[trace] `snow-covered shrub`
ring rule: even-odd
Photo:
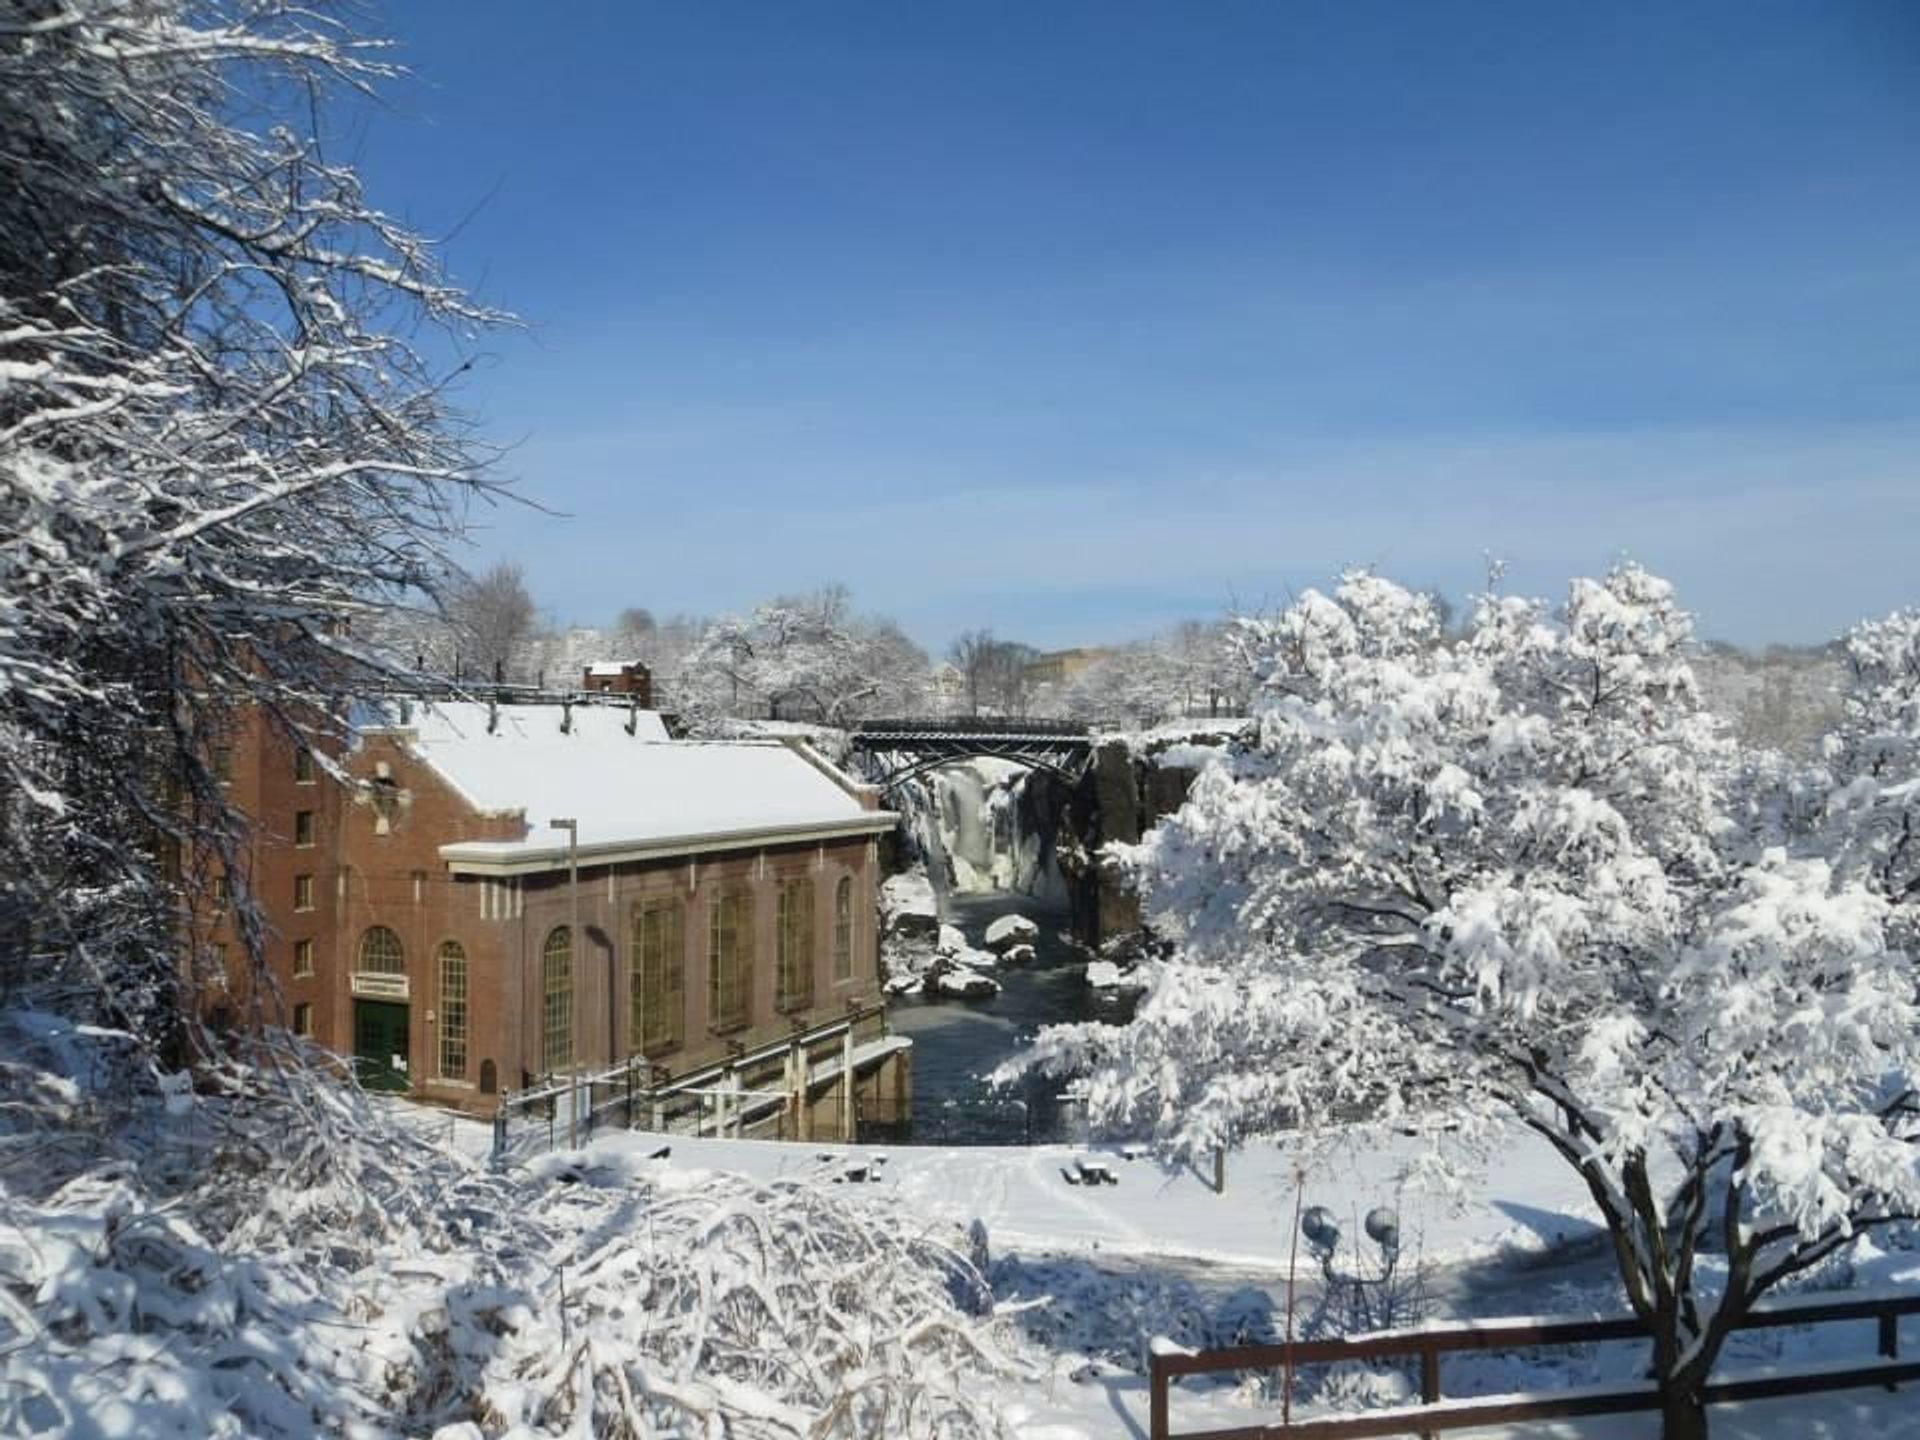
[[[128,1046],[45,1017],[5,1025],[0,1052],[29,1056],[6,1066],[7,1125],[0,1138],[0,1432],[164,1436],[416,1435],[466,1423],[488,1436],[828,1437],[997,1435],[1005,1432],[986,1379],[1019,1373],[1002,1322],[971,1317],[992,1304],[984,1279],[962,1253],[878,1196],[713,1174],[550,1164],[531,1176],[483,1171],[394,1125],[387,1110],[355,1089],[266,1070],[225,1069],[173,1113]],[[77,1084],[90,1069],[108,1088]]]

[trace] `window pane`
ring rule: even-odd
[[[852,890],[852,877],[842,877],[837,883],[835,897],[835,919],[833,961],[833,976],[836,981],[850,980],[852,974],[853,928]]]
[[[405,975],[404,953],[400,939],[395,932],[385,926],[373,926],[366,931],[361,941],[357,969],[363,973]]]
[[[710,927],[710,1023],[717,1028],[739,1026],[747,1021],[751,988],[751,897],[747,891],[736,889],[723,892],[712,903]]]
[[[457,942],[447,942],[441,946],[439,959],[440,1031],[440,1070],[443,1078],[464,1079],[467,1062],[468,1020],[467,961],[462,947]]]
[[[571,1067],[573,1006],[571,932],[563,925],[550,932],[543,949],[543,1068],[551,1074]]]
[[[776,974],[777,1004],[783,1008],[794,1008],[810,1003],[812,994],[813,950],[813,882],[809,879],[794,879],[780,882],[776,930]]]

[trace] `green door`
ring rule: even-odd
[[[405,1091],[410,1087],[408,1045],[409,1007],[404,1004],[356,999],[354,1003],[354,1049],[356,1073],[362,1085],[370,1089]]]

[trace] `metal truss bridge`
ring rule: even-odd
[[[1071,785],[1082,777],[1093,755],[1092,734],[1087,726],[1062,721],[974,717],[916,717],[862,721],[851,733],[850,744],[876,782],[888,788],[946,764],[977,757],[1002,758],[1052,773]]]

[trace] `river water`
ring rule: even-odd
[[[1003,986],[997,995],[978,1000],[894,996],[888,1004],[891,1030],[914,1040],[911,1141],[922,1144],[1005,1144],[1077,1138],[1078,1117],[1060,1098],[1060,1082],[1031,1080],[1010,1089],[991,1090],[982,1078],[1021,1050],[1043,1025],[1085,1020],[1123,1023],[1131,1017],[1133,997],[1090,989],[1083,980],[1087,954],[1062,938],[1068,912],[1025,895],[994,892],[941,896],[943,918],[963,931],[971,943],[982,947],[987,926],[1004,914],[1024,914],[1040,927],[1034,962],[1022,967],[999,966],[990,973]]]

